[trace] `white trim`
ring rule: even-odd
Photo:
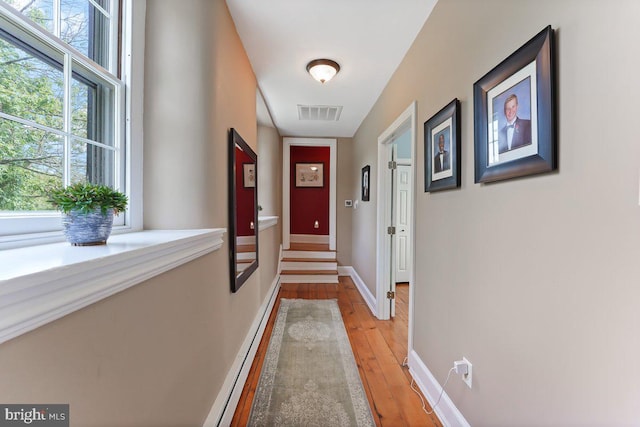
[[[286,250],[285,254],[284,254],[286,258],[316,259],[331,260],[336,260],[336,251],[306,251],[290,250]]]
[[[313,260],[305,261],[287,261],[285,260],[281,263],[283,264],[282,268],[285,270],[313,271],[323,270],[324,271],[336,271],[338,268],[336,260],[327,261],[323,261],[317,262]]]
[[[330,239],[328,235],[319,235],[297,234],[290,234],[290,242],[295,243],[302,243],[325,244],[329,244]]]
[[[378,142],[377,207],[377,229],[376,262],[377,266],[376,287],[378,318],[382,320],[389,319],[391,314],[390,305],[385,295],[388,290],[388,279],[393,273],[390,260],[394,256],[391,245],[391,241],[387,233],[387,226],[391,225],[391,214],[388,203],[387,196],[391,191],[391,181],[384,171],[388,169],[388,163],[391,159],[390,153],[392,147],[390,143],[400,130],[405,130],[408,122],[411,134],[412,154],[415,159],[416,124],[416,118],[417,104],[414,100],[407,108],[378,138]],[[412,349],[413,315],[413,294],[414,286],[410,286],[409,317],[409,338],[408,349]],[[415,283],[415,261],[411,267],[410,283]],[[412,194],[415,201],[415,168],[413,168]],[[412,232],[415,233],[415,202],[412,218]],[[415,260],[414,239],[412,235],[410,246]]]
[[[408,362],[411,374],[419,388],[427,399],[431,407],[436,403],[441,390],[441,386],[427,367],[414,350],[409,352]],[[442,395],[440,402],[435,408],[435,412],[444,427],[470,427],[470,425],[454,404],[445,391]]]
[[[106,246],[76,247],[63,243],[0,251],[0,299],[0,343],[4,342],[87,306],[169,270],[220,248],[223,242],[222,238],[227,229],[148,231],[111,236]]]
[[[143,227],[143,181],[144,101],[145,37],[146,0],[129,0],[123,2],[123,45],[128,49],[123,49],[122,68],[122,78],[125,83],[125,137],[126,165],[125,187],[129,200],[129,206],[125,213],[125,225],[132,231],[140,231]]]
[[[26,234],[15,234],[7,236],[0,236],[0,251],[30,246],[34,247],[38,245],[44,245],[58,242],[62,242],[66,240],[62,230],[49,232],[36,232],[28,233],[28,228],[24,230]],[[114,224],[111,235],[112,236],[133,232],[130,226],[118,226]],[[47,219],[55,220],[59,227],[61,223],[61,217],[59,213],[55,213],[54,216]],[[2,221],[8,221],[12,218],[3,218]]]
[[[317,146],[315,147],[328,146],[330,149],[330,174],[329,217],[329,250],[336,250],[336,235],[337,221],[336,206],[337,152],[337,139],[308,138],[292,138],[284,137],[283,142],[283,222],[283,248],[286,250],[290,248],[290,150],[291,146]]]
[[[377,317],[376,303],[376,299],[373,295],[368,288],[365,283],[352,266],[338,266],[338,272],[339,276],[350,276],[370,310],[375,317]]]
[[[202,427],[226,426],[230,425],[258,348],[265,330],[271,312],[276,301],[279,288],[279,269],[273,281],[271,287],[256,316],[230,370],[229,370],[222,387]],[[282,245],[279,253],[282,255]]]
[[[278,216],[260,216],[258,220],[259,222],[258,224],[259,232],[261,232],[271,227],[275,226],[278,222]]]

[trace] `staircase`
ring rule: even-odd
[[[324,244],[290,243],[290,249],[283,251],[283,258],[281,262],[281,271],[280,275],[281,283],[338,283],[338,278],[336,254],[335,250],[329,250],[328,245]]]
[[[255,244],[241,244],[236,247],[237,256],[236,263],[236,274],[238,274],[245,270],[249,265],[255,261],[256,257],[256,251]]]

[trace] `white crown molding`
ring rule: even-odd
[[[176,267],[220,248],[223,243],[222,238],[227,229],[146,231],[111,236],[106,246],[75,247],[65,243],[58,243],[0,251],[0,263],[3,267],[0,273],[0,343],[23,334]]]

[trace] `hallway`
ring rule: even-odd
[[[435,415],[428,416],[422,411],[420,398],[410,389],[411,377],[407,368],[401,366],[406,354],[407,345],[408,293],[408,285],[397,286],[397,315],[394,320],[386,321],[377,320],[369,310],[350,277],[340,276],[338,284],[320,284],[294,283],[282,284],[278,297],[239,402],[231,426],[244,426],[247,422],[272,328],[279,305],[280,298],[337,299],[375,421],[378,426],[442,426]]]

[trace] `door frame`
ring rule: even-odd
[[[388,163],[391,159],[392,142],[397,135],[409,128],[410,134],[412,161],[412,181],[410,187],[413,202],[411,224],[412,234],[410,243],[412,262],[410,274],[409,299],[409,336],[408,348],[412,349],[413,325],[413,313],[415,265],[415,216],[416,172],[417,168],[416,149],[417,127],[416,121],[417,109],[417,104],[414,100],[407,108],[378,138],[378,155],[377,198],[378,202],[377,211],[377,248],[376,252],[377,270],[376,294],[378,318],[384,320],[389,319],[391,315],[391,307],[385,294],[390,286],[389,280],[392,274],[391,272],[394,267],[391,262],[393,255],[391,241],[387,233],[387,228],[390,224],[391,216],[391,200],[392,184],[390,174],[384,172],[388,169]]]
[[[337,221],[336,212],[336,206],[337,148],[337,139],[319,138],[299,138],[285,137],[283,140],[283,191],[282,195],[283,203],[283,210],[282,214],[283,218],[283,249],[290,249],[290,153],[291,146],[321,147],[330,147],[329,185],[330,189],[329,200],[329,250],[336,250],[336,225]]]

